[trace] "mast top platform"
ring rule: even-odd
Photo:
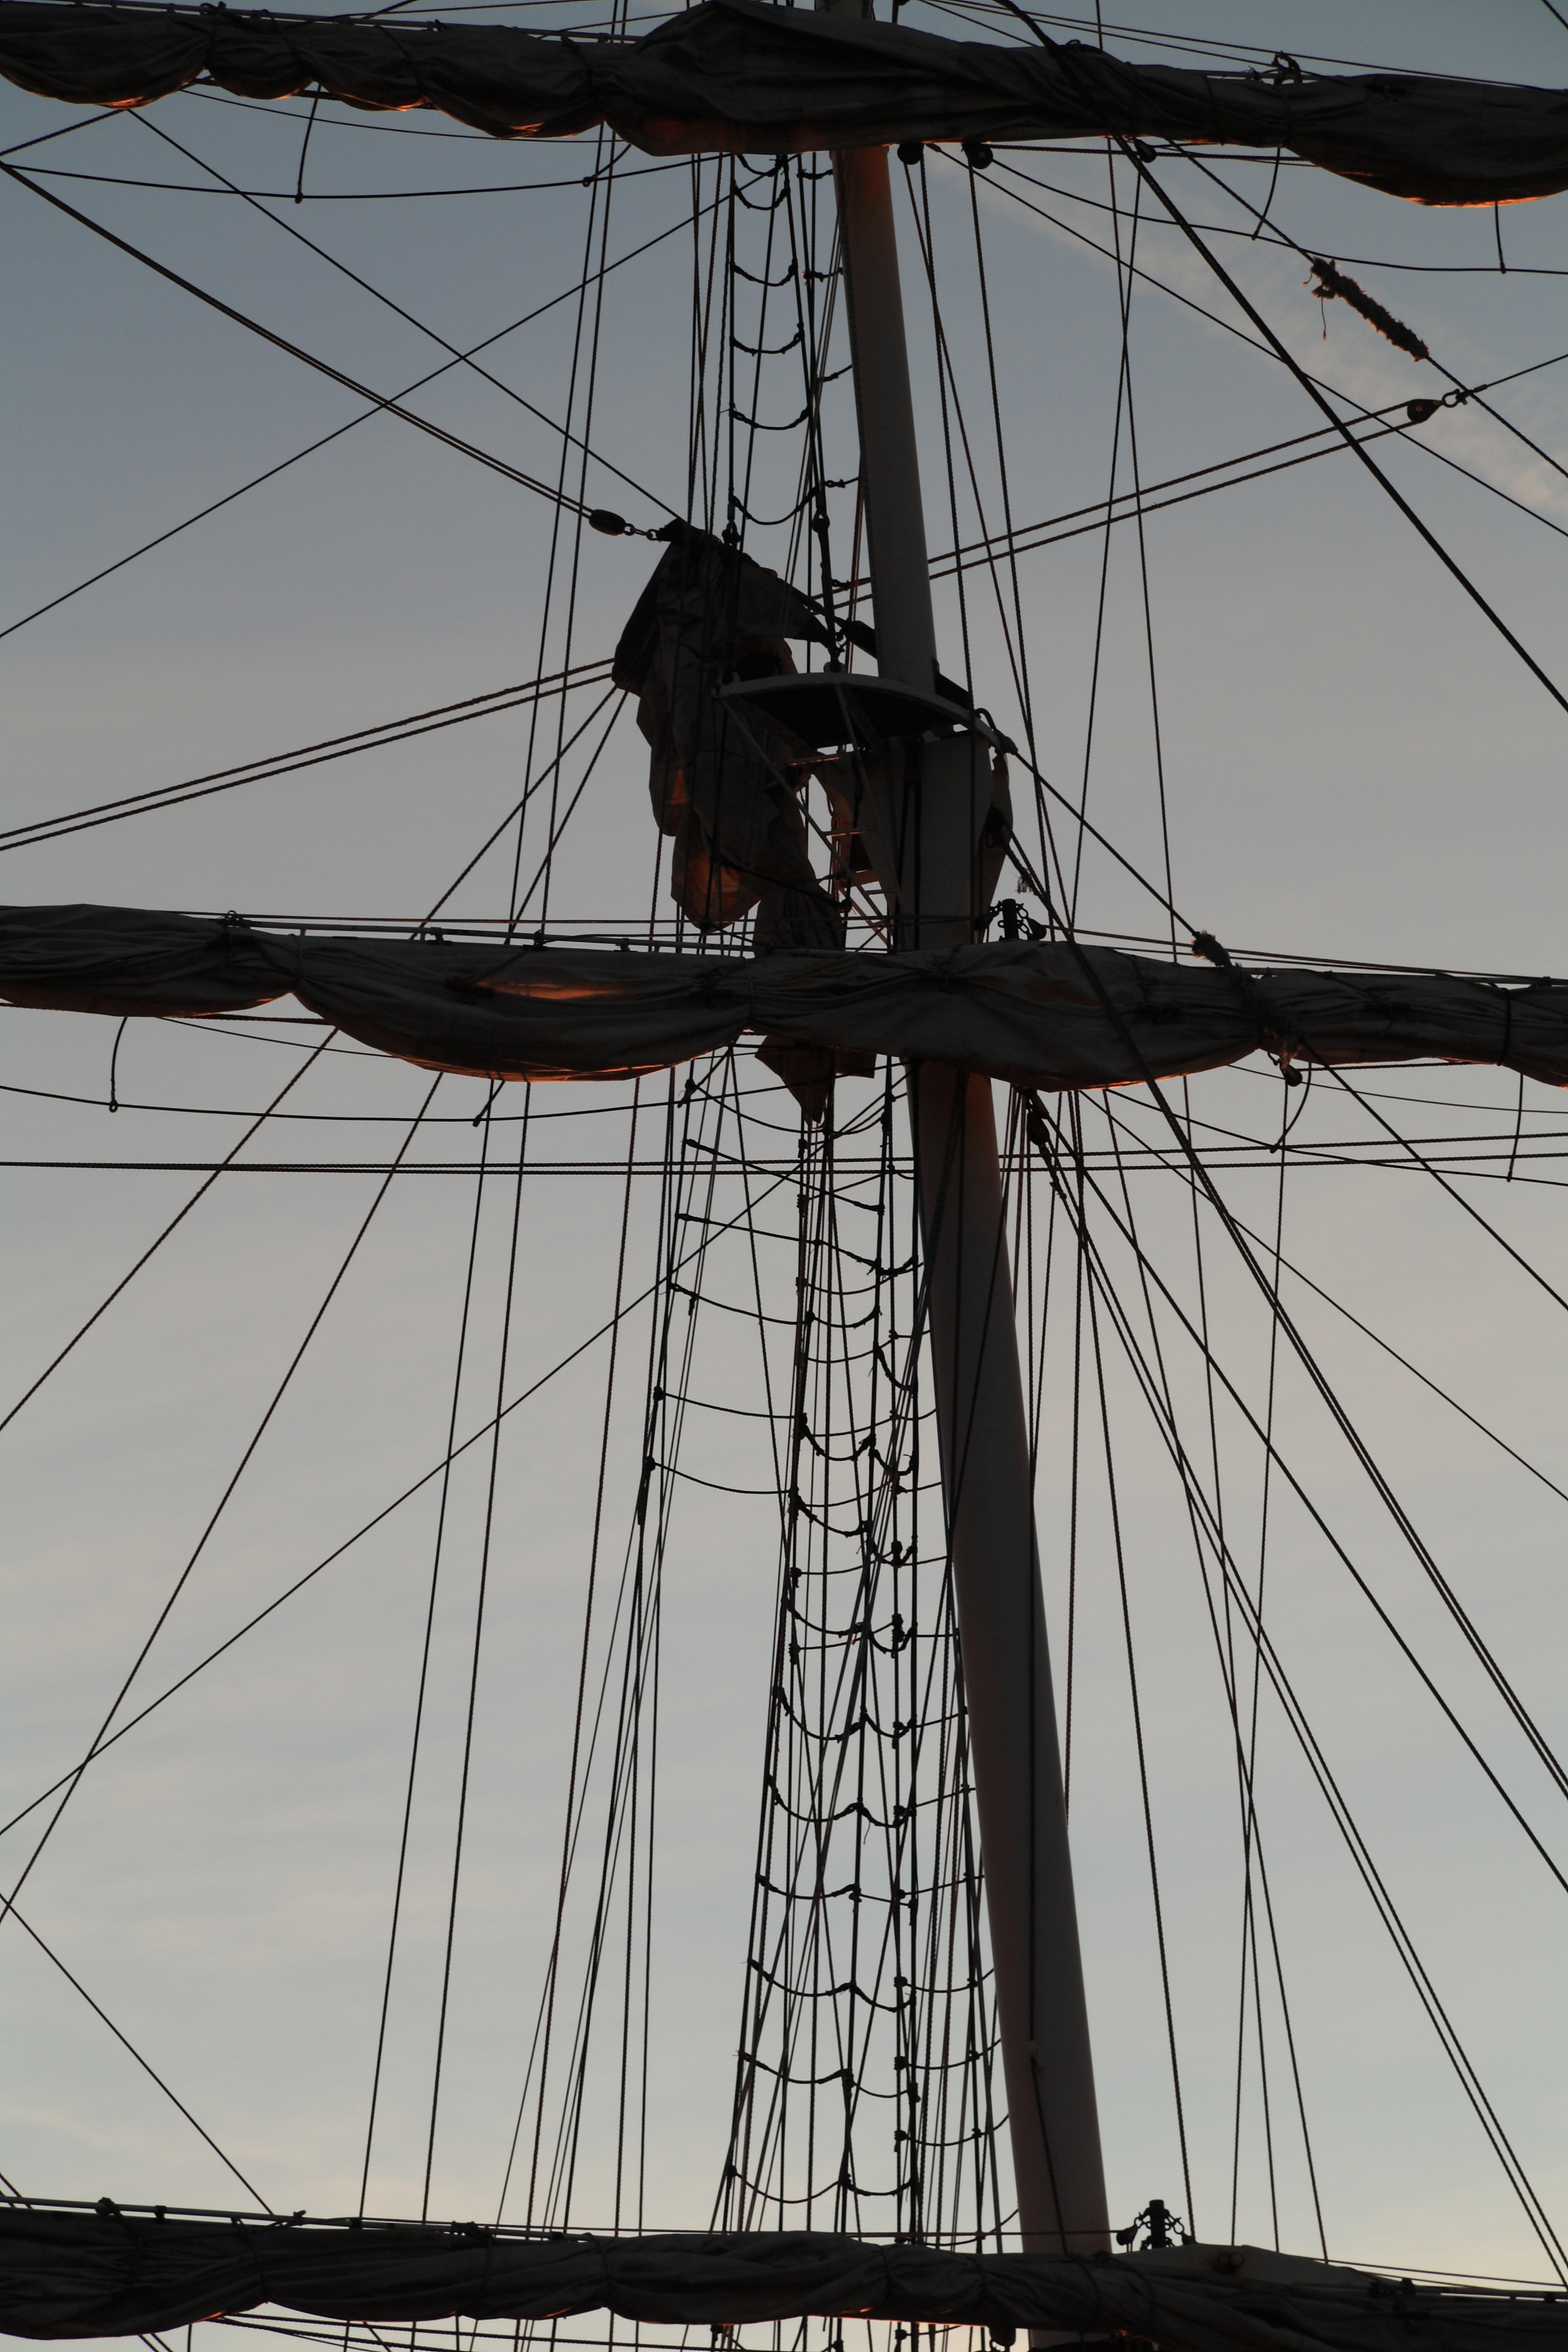
[[[826,670],[751,680],[738,679],[719,688],[719,699],[780,723],[814,749],[874,745],[894,739],[973,731],[998,749],[1007,748],[985,715],[932,691],[921,689],[895,677],[858,672]]]

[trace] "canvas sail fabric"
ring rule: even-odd
[[[1178,2352],[1407,2352],[1413,2331],[1432,2352],[1484,2352],[1505,2344],[1560,2352],[1568,2345],[1568,2306],[1552,2301],[1429,2289],[1401,2291],[1362,2273],[1236,2249],[1183,2248],[1170,2254],[1078,2258],[1032,2254],[971,2254],[813,2233],[524,2240],[479,2229],[342,2224],[310,2227],[132,2218],[114,2211],[72,2212],[0,2209],[0,2330],[40,2340],[110,2336],[168,2328],[268,2304],[328,2319],[389,2324],[449,2317],[547,2320],[602,2309],[645,2324],[745,2326],[809,2315],[993,2327],[1062,2327],[1100,2339],[1121,2331]]]
[[[154,14],[6,0],[0,6],[0,71],[26,89],[75,103],[140,106],[204,77],[238,96],[275,100],[316,88],[363,109],[431,107],[499,137],[561,137],[605,122],[646,153],[726,151],[773,154],[906,141],[1057,139],[1104,134],[1283,148],[1323,168],[1398,196],[1441,205],[1530,200],[1568,188],[1568,92],[1395,74],[1263,79],[1125,62],[1075,43],[1019,46],[955,41],[897,26],[739,0],[707,0],[631,44],[536,37],[516,29],[281,17],[174,7]]]
[[[717,700],[716,688],[733,674],[749,678],[794,673],[789,638],[831,643],[827,632],[797,589],[741,551],[678,520],[658,534],[671,541],[623,630],[611,667],[615,684],[637,697],[637,721],[651,751],[649,787],[656,820],[672,840],[671,896],[700,929],[723,929],[758,906],[757,946],[838,947],[844,940],[844,915],[814,875],[793,765],[812,760],[811,747],[758,712],[736,714]]]
[[[1331,1066],[1416,1058],[1504,1066],[1551,1085],[1568,1085],[1568,982],[1505,988],[1455,977],[1297,970],[1220,971],[1058,940],[993,942],[893,954],[829,950],[720,957],[567,946],[291,935],[176,914],[87,906],[0,908],[0,997],[17,1004],[106,1013],[205,1017],[289,996],[362,1042],[421,1066],[491,1078],[610,1080],[663,1069],[737,1043],[746,1034],[843,1054],[938,1061],[1029,1089],[1100,1088],[1234,1064],[1258,1048]]]

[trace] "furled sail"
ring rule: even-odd
[[[721,957],[558,945],[298,935],[171,913],[80,906],[0,908],[0,997],[17,1004],[123,1015],[214,1016],[290,995],[358,1041],[421,1066],[500,1079],[614,1079],[665,1068],[736,1043],[747,1033],[837,1053],[938,1061],[1029,1089],[1101,1088],[1236,1063],[1261,1046],[1283,1057],[1336,1065],[1420,1058],[1503,1066],[1552,1085],[1568,1085],[1568,981],[1506,986],[1444,975],[1190,966],[1064,940],[996,941],[890,954],[829,950]]]
[[[637,722],[651,749],[650,793],[659,828],[674,839],[670,889],[678,904],[702,930],[725,928],[757,906],[756,946],[837,947],[844,941],[843,912],[816,879],[798,793],[813,756],[811,747],[761,712],[735,713],[718,699],[714,689],[729,677],[751,679],[794,673],[789,638],[831,644],[829,634],[799,591],[745,554],[677,520],[658,534],[671,542],[639,598],[616,646],[612,667],[615,684],[637,697]]]
[[[53,2340],[158,2331],[268,2304],[325,2318],[387,2324],[449,2317],[550,2320],[602,2308],[646,2324],[742,2326],[809,2315],[988,2327],[999,2332],[1045,2326],[1102,2340],[1121,2333],[1184,2352],[1404,2352],[1413,2335],[1432,2352],[1483,2352],[1504,2344],[1562,2352],[1568,2347],[1568,2305],[1552,2294],[1514,2295],[1410,2286],[1344,2268],[1237,2248],[1186,2246],[1168,2252],[1082,2258],[1022,2253],[973,2253],[806,2232],[532,2240],[468,2225],[231,2223],[132,2217],[106,2205],[94,2212],[8,2207],[0,2211],[0,2331]]]
[[[746,0],[706,0],[633,43],[539,37],[512,27],[447,26],[393,19],[315,19],[190,7],[128,12],[32,0],[0,4],[0,72],[32,92],[80,104],[142,105],[206,78],[237,95],[274,100],[314,89],[368,110],[434,108],[498,137],[563,137],[605,121],[638,149],[656,155],[712,151],[773,154],[905,141],[1023,140],[1103,134],[1283,148],[1319,166],[1401,197],[1442,205],[1529,200],[1568,188],[1568,92],[1396,74],[1264,78],[1127,63],[1077,43],[1021,46],[955,41],[902,27]]]

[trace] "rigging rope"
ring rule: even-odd
[[[0,631],[0,637],[15,633],[177,535],[382,412],[380,396],[370,395],[374,404],[342,425],[140,547]],[[570,288],[470,347],[460,356],[468,361],[581,292],[581,288]],[[624,267],[678,233],[688,225],[679,220],[605,266],[604,275]],[[401,388],[394,397],[399,403],[451,372],[459,363],[455,358]]]
[[[1089,958],[1079,958],[1089,985],[1125,1039],[1156,1105],[1171,1129],[1188,1166],[1247,1271],[1268,1301],[1270,1312],[1373,1488],[1559,1792],[1568,1798],[1568,1773],[1510,1684],[1389,1485],[1299,1329],[1247,1246],[1217,1187],[1103,988]],[[1473,1755],[1553,1874],[1568,1888],[1568,1883],[1421,1666],[1302,1487],[1281,1462],[1280,1470]],[[1549,1290],[1552,1288],[1521,1257],[1518,1262]],[[1479,1213],[1461,1203],[1484,1226]]]
[[[127,817],[151,814],[255,782],[261,782],[510,709],[531,706],[552,695],[563,696],[580,687],[606,683],[609,673],[608,662],[591,662],[560,672],[311,744],[289,752],[262,756],[240,765],[52,815],[0,829],[0,851],[29,846]]]
[[[446,1471],[448,1459],[454,1463],[489,1434],[494,1422],[489,1418],[447,1454],[443,1456],[328,1553],[172,1684],[0,1826],[0,1836],[5,1835],[73,1780],[312,1581]],[[658,1294],[658,1279],[626,1303],[620,1317],[607,1319],[505,1404],[500,1418],[507,1419],[617,1328],[618,1324]],[[700,1256],[704,1244],[696,1244],[678,1263],[678,1268]],[[782,1188],[788,1179],[781,1173],[769,1183],[764,1198]],[[726,1231],[742,1223],[747,1211],[729,1221]]]
[[[1118,145],[1193,246],[1342,439],[1460,586],[1560,708],[1568,714],[1568,697],[1552,680],[1371,456],[1348,424],[1333,410],[1328,399],[1192,226],[1131,143],[1118,136]]]
[[[163,2077],[109,2015],[79,1978],[20,1911],[7,1905],[5,1914],[14,1917],[21,1929],[85,2002],[134,2062],[185,2119],[226,2169],[270,2216],[272,2210],[262,2194],[216,2141]]]
[[[449,2015],[459,1890],[470,1789],[482,1641],[491,1563],[502,1411],[512,1326],[529,1130],[526,1118],[519,1135],[498,1360],[495,1399],[478,1570],[443,1955],[420,2213],[421,2221],[428,2219],[440,2095]],[[452,1451],[449,1431],[441,1493],[445,1503]],[[476,1195],[476,1227],[483,1189]],[[458,1407],[454,1393],[453,1420]]]
[[[7,1895],[0,1895],[1,1927],[80,1785],[87,1765],[100,1748],[120,1708],[172,1614],[227,1506],[255,1454],[390,1188],[395,1170],[415,1140],[424,1111],[443,1081],[437,1073],[409,1125],[392,1168],[388,1169],[267,1406],[195,1545],[134,1657],[80,1764],[76,1769]]]
[[[1272,1687],[1384,1927],[1515,2193],[1559,2276],[1568,2283],[1568,2259],[1437,1994],[1319,1744],[1268,1633],[1251,1612],[1249,1593],[1207,1496],[1191,1475],[1178,1429],[1162,1403],[1159,1382],[1144,1369],[1118,1294],[1093,1244],[1089,1244],[1095,1281],[1146,1400],[1226,1587],[1235,1600],[1250,1638],[1258,1644]],[[1142,1279],[1158,1290],[1169,1312],[1195,1347],[1207,1355],[1205,1339],[1100,1185],[1088,1181],[1101,1212],[1132,1252]],[[1052,1137],[1060,1138],[1060,1128],[1035,1099],[1029,1131],[1048,1169],[1057,1166]],[[1349,1560],[1276,1447],[1275,1465],[1343,1563]],[[1217,1360],[1214,1372],[1256,1436],[1261,1437],[1261,1425]],[[1228,1676],[1226,1680],[1240,1754],[1240,1718]],[[1222,1672],[1226,1674],[1225,1651],[1211,1608]]]
[[[219,1175],[230,1168],[247,1144],[311,1066],[327,1044],[324,1040],[292,1075],[203,1183],[167,1223],[111,1290],[0,1419],[0,1433],[5,1429],[88,1334],[210,1190]]]
[[[372,403],[375,410],[394,416],[520,486],[586,515],[588,509],[576,502],[557,499],[548,485],[403,405],[399,399],[381,394],[204,289],[37,184],[26,172],[0,162],[1,172],[104,240],[226,318],[343,388]]]
[[[599,453],[591,450],[585,438],[572,434],[569,424],[560,425],[491,370],[479,366],[475,357],[460,349],[319,244],[241,190],[213,164],[194,153],[146,113],[133,112],[130,119],[209,173],[229,193],[241,197],[248,209],[279,229],[448,354],[456,364],[468,369],[582,453],[658,508],[666,503]],[[604,253],[597,278],[602,285]]]
[[[456,1443],[456,1430],[469,1333],[489,1136],[489,1119],[482,1123],[479,1181],[476,1186],[455,1359],[445,1454],[440,1468],[440,1485],[392,1902],[361,2174],[358,2211],[362,2220],[365,2212],[386,2045],[392,1990],[403,1907],[416,1788],[429,1686],[429,1673]]]

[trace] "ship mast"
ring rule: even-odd
[[[991,1085],[952,1067],[911,1064],[909,1087],[941,1454],[1022,2242],[1026,2251],[1089,2252],[1110,2246],[1098,2115],[1035,1522],[1030,1459]],[[927,694],[934,688],[935,638],[888,156],[880,147],[840,152],[836,180],[856,396],[879,672]],[[900,946],[943,947],[976,937],[982,833],[993,799],[988,749],[977,734],[962,734],[893,751],[872,770],[870,823],[862,824]],[[868,16],[868,0],[816,0],[827,12]]]

